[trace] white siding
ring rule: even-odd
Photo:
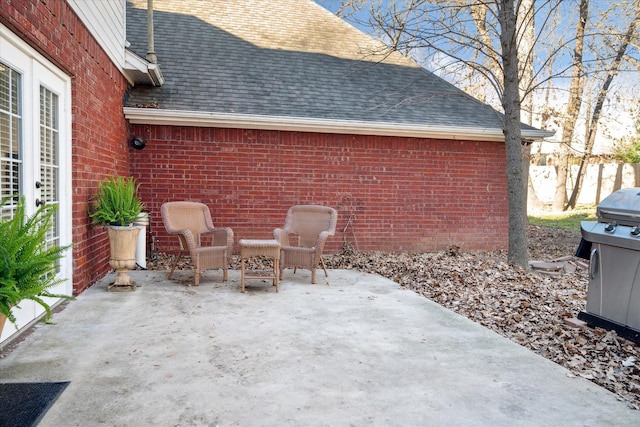
[[[69,4],[74,10],[112,60],[120,69],[124,68],[125,60],[126,26],[126,0],[67,0]]]

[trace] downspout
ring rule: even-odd
[[[153,0],[147,0],[147,16],[148,38],[148,50],[146,58],[149,62],[153,63],[157,63],[157,57],[155,53],[154,40],[154,35],[153,12]]]

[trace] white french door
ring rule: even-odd
[[[27,214],[33,214],[37,208],[43,204],[55,205],[57,209],[54,225],[47,234],[47,244],[64,246],[71,242],[71,144],[70,79],[0,24],[0,197],[25,197]],[[26,300],[13,310],[20,329],[44,313],[42,306]],[[72,294],[72,253],[67,251],[66,256],[60,261],[58,273],[65,281],[51,291],[57,293]],[[10,203],[0,207],[0,217],[11,217],[17,199],[13,199]],[[17,331],[12,325],[6,325],[0,340],[4,340]],[[54,300],[46,302],[54,304]]]

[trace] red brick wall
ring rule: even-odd
[[[321,204],[337,208],[339,216],[336,236],[329,240],[327,251],[340,251],[344,240],[360,250],[411,251],[433,251],[456,245],[467,251],[507,247],[508,219],[504,143],[483,142],[249,130],[137,125],[131,127],[131,134],[147,137],[147,147],[140,151],[131,149],[131,173],[140,182],[140,193],[151,214],[153,234],[157,236],[161,252],[177,250],[177,240],[164,232],[159,211],[162,203],[172,200],[190,200],[206,203],[211,209],[215,225],[231,227],[238,238],[269,238],[274,228],[282,225],[288,208],[295,204]]]
[[[270,237],[272,228],[282,225],[288,206],[301,203],[316,203],[335,207],[339,211],[338,232],[329,242],[327,251],[339,251],[344,240],[360,250],[420,251],[441,249],[454,244],[467,250],[505,248],[507,239],[507,207],[503,144],[498,143],[223,129],[158,126],[133,126],[129,134],[148,137],[148,145],[142,152],[127,148],[127,126],[122,113],[122,100],[127,82],[64,0],[14,0],[0,2],[0,21],[72,77],[72,93],[74,292],[78,294],[108,272],[108,240],[104,230],[91,227],[87,215],[88,201],[102,179],[111,174],[133,174],[140,181],[142,198],[152,213],[152,227],[159,240],[161,250],[175,250],[175,241],[164,234],[158,209],[164,201],[181,199],[202,201],[211,207],[217,225],[232,226],[237,237]]]
[[[74,293],[78,294],[109,271],[108,260],[109,256],[108,239],[105,231],[90,226],[87,211],[89,198],[95,191],[100,180],[110,174],[127,174],[129,169],[127,142],[127,126],[122,109],[122,98],[128,85],[125,79],[64,0],[13,0],[0,2],[0,21],[65,72],[72,77],[72,97],[73,233],[73,254],[74,262],[73,285]]]

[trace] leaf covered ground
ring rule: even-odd
[[[580,232],[535,226],[529,226],[527,232],[531,261],[542,261],[543,269],[523,269],[508,263],[506,251],[464,253],[455,247],[441,252],[412,254],[377,252],[358,252],[346,245],[342,253],[323,256],[329,268],[353,269],[381,275],[438,303],[567,368],[572,376],[583,377],[611,391],[632,408],[640,410],[640,346],[619,336],[614,332],[586,326],[578,327],[567,322],[585,310],[588,280],[587,262],[573,257],[580,241]],[[152,269],[168,269],[169,259],[161,253],[157,261],[147,266]],[[238,260],[234,258],[233,269],[239,269]]]

